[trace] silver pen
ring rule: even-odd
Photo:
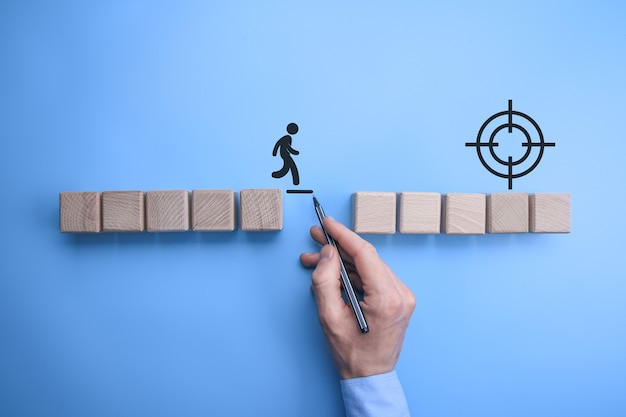
[[[339,253],[339,249],[335,240],[329,235],[324,226],[323,221],[325,214],[321,206],[315,196],[313,196],[313,200],[315,208],[315,211],[326,239],[327,243],[333,245],[339,254],[340,264],[340,275],[341,285],[351,305],[361,331],[366,334],[369,331],[368,326],[360,306],[359,301],[350,280],[343,261]]]

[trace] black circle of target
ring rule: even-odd
[[[477,154],[483,166],[490,172],[499,177],[509,179],[509,189],[512,189],[512,180],[526,175],[535,169],[541,160],[546,146],[555,146],[554,142],[545,142],[542,131],[539,126],[532,118],[521,112],[512,109],[512,100],[508,101],[508,110],[496,113],[487,119],[480,128],[475,142],[466,143],[466,146],[473,146],[477,148]],[[514,128],[520,131],[524,134],[526,141],[521,145],[527,148],[525,153],[520,159],[513,161],[510,155],[507,162],[499,157],[494,149],[498,144],[495,140],[496,135],[506,127],[510,134]],[[508,117],[508,123],[504,123],[495,128],[489,136],[489,142],[481,142],[482,137],[485,130],[490,123],[497,118],[503,116]],[[513,122],[513,116],[518,116],[528,121],[534,128],[538,134],[539,142],[533,142],[530,134],[527,129],[517,123]],[[539,148],[537,157],[530,167],[522,172],[517,173],[513,173],[513,167],[520,165],[529,158],[533,148]],[[481,149],[483,147],[487,147],[491,156],[497,163],[506,167],[508,172],[504,173],[497,171],[487,163]]]
[[[516,111],[511,110],[507,111],[503,111],[495,114],[485,121],[481,127],[478,133],[476,142],[478,155],[481,162],[491,173],[499,177],[512,179],[519,178],[529,173],[536,168],[542,158],[545,144],[542,131],[538,125],[534,120],[523,113]],[[515,174],[510,173],[506,174],[501,173],[492,168],[485,160],[480,149],[481,147],[486,145],[491,149],[493,148],[492,143],[482,144],[481,139],[483,132],[489,123],[500,116],[504,116],[507,115],[515,115],[523,117],[527,120],[534,126],[538,133],[540,142],[537,146],[539,147],[539,154],[536,161],[528,169],[521,173]],[[498,159],[502,165],[509,166],[509,163],[502,161],[499,157]]]
[[[511,163],[511,165],[518,165],[524,162],[530,155],[532,150],[530,145],[532,142],[530,135],[526,129],[522,126],[517,124],[512,124],[512,127],[522,131],[526,139],[526,143],[528,144],[527,149],[525,153],[521,158],[516,161]],[[488,146],[490,152],[493,158],[499,163],[503,165],[509,165],[509,162],[503,160],[497,156],[494,150],[494,145],[493,147],[495,137],[499,131],[505,128],[509,128],[508,124],[502,124],[494,130],[490,136],[489,144],[492,146]]]

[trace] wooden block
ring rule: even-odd
[[[99,192],[61,192],[59,195],[60,217],[60,231],[63,233],[96,233],[101,231],[101,200]]]
[[[529,201],[530,215],[530,231],[534,233],[569,233],[571,230],[571,198],[569,193],[537,193],[530,195]]]
[[[234,231],[236,228],[236,219],[237,215],[236,211],[235,192],[232,190],[192,190],[192,207],[191,211],[192,221],[192,230],[197,231]]]
[[[353,194],[353,229],[356,233],[373,234],[393,234],[396,230],[396,203],[397,197],[395,192],[357,192]]]
[[[145,196],[146,200],[146,227],[149,232],[174,232],[187,231],[189,228],[189,194],[187,190],[163,190],[161,191],[148,191]]]
[[[487,196],[487,231],[490,233],[527,233],[529,230],[529,203],[528,194],[524,193],[494,193]]]
[[[144,193],[141,191],[107,191],[102,193],[102,230],[105,232],[140,232],[144,231],[145,227]]]
[[[440,233],[441,197],[440,193],[420,192],[401,192],[399,198],[399,214],[398,229],[400,233],[407,234],[436,234]]]
[[[278,231],[283,229],[283,222],[282,194],[280,189],[244,189],[240,191],[240,202],[241,208],[240,212],[241,218],[241,229],[244,231]]]
[[[485,234],[486,210],[486,198],[485,194],[476,194],[448,193],[443,200],[444,212],[443,218],[444,226],[444,230],[446,234]]]

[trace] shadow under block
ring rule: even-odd
[[[571,196],[567,193],[538,193],[529,195],[530,219],[530,231],[534,233],[570,233],[571,229]]]
[[[277,231],[282,230],[283,224],[282,193],[280,189],[244,189],[240,191],[240,205],[241,227],[242,231]]]
[[[101,202],[100,193],[96,192],[60,192],[59,197],[60,221],[60,231],[63,233],[96,233],[101,231]]]
[[[440,218],[441,214],[441,196],[439,193],[417,192],[401,192],[399,196],[399,209],[398,232],[405,234],[439,234],[440,230],[441,222]]]
[[[108,191],[102,193],[102,230],[105,232],[140,232],[144,231],[145,227],[144,193],[141,191]]]
[[[356,233],[371,234],[394,234],[396,230],[396,203],[397,197],[395,192],[357,192],[353,194],[353,229]]]
[[[444,216],[444,230],[446,234],[454,234],[458,235],[473,234],[485,234],[486,212],[486,194],[481,194],[450,193],[445,195],[444,200]]]
[[[192,190],[192,205],[191,212],[192,230],[197,231],[234,231],[236,228],[236,219],[237,215],[235,197],[235,192],[232,190]]]
[[[189,230],[189,194],[187,190],[165,190],[161,191],[149,191],[145,193],[146,203],[146,227],[149,232],[179,232]]]
[[[487,196],[487,232],[492,233],[527,233],[529,230],[529,203],[528,194],[524,193],[493,193]]]

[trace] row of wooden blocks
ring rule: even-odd
[[[406,234],[436,234],[440,233],[461,235],[493,233],[570,233],[571,209],[570,195],[563,193],[497,193],[487,194],[465,193],[452,193],[446,194],[419,192],[358,192],[353,194],[353,228],[355,232],[366,234],[392,234],[396,232],[396,223],[399,232]]]
[[[570,194],[526,193],[469,194],[454,193],[446,194],[418,192],[356,192],[353,196],[353,230],[363,234],[392,234],[398,231],[405,234],[437,234],[443,232],[447,234],[521,233],[568,233],[570,229]],[[194,190],[190,193],[186,190],[152,191],[60,192],[60,231],[66,233],[139,232],[205,231],[234,231],[237,227],[237,208],[236,195],[233,190]],[[282,192],[278,189],[244,189],[239,192],[239,223],[243,231],[282,231],[283,223]]]
[[[190,193],[186,190],[143,191],[72,192],[60,192],[60,231],[66,233],[131,232],[182,232],[191,229],[195,231],[234,231],[237,226],[237,208],[235,192],[231,190],[194,190]],[[283,226],[282,194],[279,189],[245,189],[240,191],[240,223],[243,231],[272,231],[281,230]]]

